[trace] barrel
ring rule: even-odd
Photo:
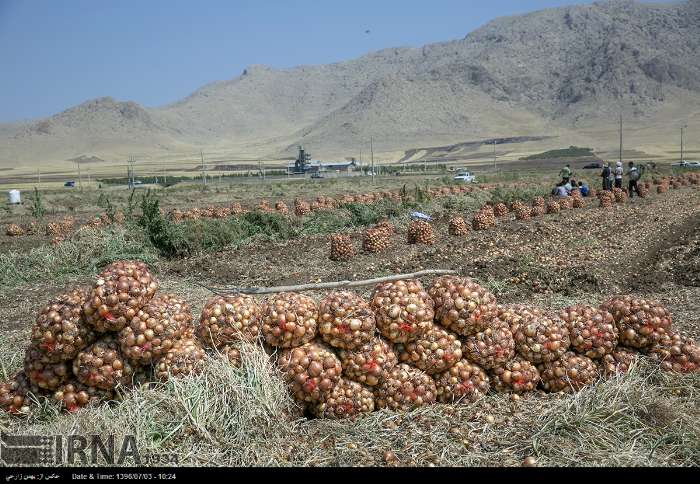
[[[12,205],[21,203],[21,198],[20,191],[18,190],[10,190],[8,193],[8,203]]]

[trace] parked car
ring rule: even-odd
[[[67,181],[64,183],[64,187],[68,187],[71,188],[75,187],[75,181]]]
[[[467,183],[471,183],[475,181],[475,176],[469,172],[465,172],[455,176],[454,179],[455,181],[459,181]]]
[[[316,172],[311,175],[312,180],[313,179],[320,179],[324,178],[322,174],[317,172]]]
[[[673,167],[694,168],[700,168],[700,162],[696,161],[685,161],[685,160],[678,163],[672,164]]]
[[[589,163],[582,168],[585,169],[602,169],[602,164],[598,163]]]

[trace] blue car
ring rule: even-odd
[[[67,181],[64,183],[64,187],[71,187],[69,188],[75,187],[75,182],[73,181]]]

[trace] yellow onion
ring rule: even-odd
[[[513,334],[516,350],[522,357],[533,363],[551,362],[560,358],[570,347],[570,339],[568,330],[563,322],[557,318],[553,318],[542,314],[529,314],[518,324]]]
[[[30,346],[25,350],[24,367],[24,372],[31,382],[43,390],[55,390],[69,378],[70,374],[69,362],[61,361],[53,363],[45,356],[41,350],[34,346]]]
[[[503,217],[508,214],[508,206],[503,203],[497,203],[493,208],[495,216],[498,217]]]
[[[542,311],[538,308],[520,304],[504,306],[499,305],[497,308],[497,318],[502,321],[508,324],[512,333],[515,333],[525,319],[530,316],[538,316],[542,315]]]
[[[386,374],[380,384],[374,387],[375,401],[375,407],[380,410],[387,408],[391,410],[405,412],[423,406],[433,404],[436,399],[436,386],[434,381],[428,374],[405,364],[399,364]]]
[[[324,341],[334,347],[353,350],[359,348],[372,341],[376,327],[374,315],[368,303],[355,293],[347,291],[333,292],[324,297],[319,304],[319,333]]]
[[[71,380],[58,388],[53,395],[54,400],[59,403],[66,412],[72,413],[88,406],[111,400],[114,396],[113,392],[109,390],[105,390],[85,385],[74,379]]]
[[[610,353],[617,347],[619,333],[612,314],[604,309],[597,309],[589,306],[577,305],[562,310],[559,314],[560,319],[565,322],[569,331],[572,349],[577,352],[593,359],[601,358]]]
[[[317,403],[337,385],[341,377],[342,369],[340,361],[329,346],[319,341],[314,341],[295,348],[286,349],[281,352],[278,360],[278,364],[284,375],[286,382],[289,386],[292,394],[297,401],[305,403]]]
[[[317,331],[318,311],[316,304],[310,297],[296,293],[291,292],[273,295],[264,302],[261,309],[262,315],[262,333],[267,343],[280,348],[287,348],[300,346],[314,339]]]
[[[661,305],[655,302],[630,296],[623,296],[614,298],[602,304],[600,308],[611,312],[619,330],[619,341],[621,345],[639,349],[647,348],[662,340],[670,332],[672,321],[669,311]]]
[[[338,355],[342,364],[343,373],[346,377],[369,386],[374,386],[378,385],[384,374],[392,369],[396,366],[398,359],[395,353],[386,341],[381,338],[375,338],[369,343],[360,348],[353,350],[339,350]]]
[[[631,365],[640,355],[638,351],[622,347],[617,347],[611,354],[607,354],[600,359],[596,361],[602,374],[606,376],[611,376],[617,374],[622,374],[627,373]]]
[[[442,403],[467,402],[474,402],[483,396],[488,392],[490,384],[488,375],[482,368],[475,364],[463,359],[458,362],[448,370],[435,376],[435,380],[437,395],[437,400]]]
[[[186,328],[190,326],[192,321],[191,309],[187,303],[173,295],[166,294],[157,296],[141,309],[131,321],[119,334],[119,341],[122,352],[133,365],[143,365],[152,363],[166,354],[184,334]]]
[[[105,390],[112,390],[119,386],[126,386],[130,384],[134,369],[120,351],[118,341],[114,335],[106,335],[79,353],[73,363],[73,373],[80,382],[88,386],[93,386]]]
[[[40,388],[33,384],[25,374],[24,371],[19,371],[12,376],[10,380],[0,384],[0,409],[13,415],[26,415],[30,412],[32,403],[31,399],[31,395],[38,396],[41,394]]]
[[[538,366],[543,387],[547,392],[560,392],[573,393],[594,382],[599,375],[598,368],[592,359],[570,351],[563,354],[561,358],[557,360],[544,363]]]
[[[49,361],[54,362],[72,360],[78,352],[96,340],[96,335],[90,326],[86,324],[82,316],[82,307],[86,299],[85,291],[76,290],[51,299],[40,311],[31,331],[31,341],[33,345],[42,351]]]
[[[370,413],[374,411],[374,395],[371,389],[353,381],[341,378],[339,382],[333,387],[329,393],[323,395],[322,400],[312,407],[313,413],[320,418],[337,419],[354,418],[364,413]]]
[[[432,226],[427,221],[421,220],[414,220],[410,222],[407,233],[407,244],[416,244],[433,245],[435,242],[435,235]]]
[[[220,355],[226,359],[227,359],[230,364],[235,367],[240,368],[242,364],[241,355],[240,350],[236,346],[232,345],[225,345],[217,350]]]
[[[376,286],[372,294],[371,307],[375,313],[376,325],[383,336],[394,343],[403,343],[414,340],[424,334],[431,328],[434,315],[433,302],[418,280],[401,280],[397,281],[381,283]]]
[[[499,392],[511,392],[519,394],[535,390],[540,380],[540,375],[538,370],[535,365],[520,357],[515,358],[503,364],[496,367],[491,371],[492,383],[494,389]]]
[[[469,278],[454,276],[444,276],[436,279],[427,291],[435,303],[435,320],[449,330],[463,336],[469,336],[485,329],[497,313],[496,299],[490,292]]]
[[[429,374],[441,373],[454,365],[462,358],[462,345],[455,335],[437,326],[433,325],[424,335],[411,342],[396,344],[394,348],[400,362],[411,365]]]
[[[472,221],[472,228],[476,231],[487,230],[496,226],[496,217],[493,208],[489,206],[485,206],[477,212],[475,214]]]
[[[648,352],[649,356],[660,363],[662,369],[666,371],[671,371],[679,373],[689,373],[696,372],[700,366],[700,348],[693,339],[682,336],[676,333],[671,333],[652,346]]]
[[[99,275],[97,281],[84,306],[84,313],[86,320],[97,332],[118,331],[123,329],[139,310],[153,298],[158,287],[157,283],[146,265],[139,261],[117,261],[106,267]]]
[[[486,369],[492,369],[502,365],[515,356],[515,344],[514,339],[508,324],[496,318],[495,317],[486,329],[468,337],[464,341],[463,348],[465,358],[473,362]]]
[[[205,353],[199,342],[193,339],[183,339],[177,341],[173,347],[156,363],[154,371],[154,376],[161,381],[165,381],[169,378],[179,378],[200,373],[204,362]]]
[[[217,348],[241,340],[253,342],[258,339],[261,329],[261,309],[256,300],[252,296],[244,295],[237,295],[233,296],[215,296],[208,299],[203,308],[198,327],[198,335],[205,344]]]

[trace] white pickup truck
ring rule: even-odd
[[[475,181],[475,176],[470,172],[466,171],[468,172],[462,172],[455,176],[454,179],[455,181],[459,181],[467,183],[471,183]]]

